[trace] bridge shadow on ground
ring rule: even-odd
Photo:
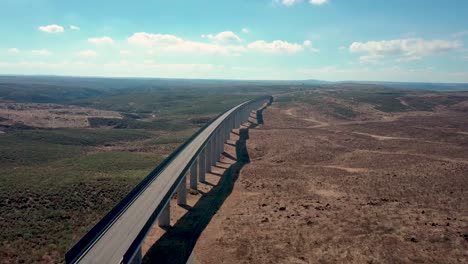
[[[202,193],[202,196],[193,207],[189,208],[186,214],[181,217],[173,226],[168,228],[165,233],[148,251],[144,257],[143,263],[158,263],[185,264],[189,258],[195,245],[203,230],[207,227],[211,220],[232,192],[236,181],[242,168],[250,162],[249,154],[247,149],[246,142],[249,137],[249,129],[254,128],[259,124],[263,124],[263,108],[258,111],[256,117],[257,123],[249,121],[248,127],[242,126],[238,133],[239,138],[235,144],[236,158],[226,153],[222,153],[226,158],[236,162],[231,165],[224,163],[227,167],[222,175],[220,181],[208,193]]]

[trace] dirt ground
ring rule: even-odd
[[[19,124],[41,128],[75,128],[88,127],[89,123],[88,118],[98,117],[103,118],[123,118],[118,112],[101,110],[89,108],[74,106],[54,104],[24,103],[0,102],[0,125],[10,125]]]
[[[247,154],[251,162],[241,168],[231,193],[210,219],[195,245],[194,254],[195,263],[468,263],[468,112],[437,112],[429,114],[409,114],[390,118],[380,116],[377,120],[338,122],[330,123],[323,119],[319,120],[313,112],[297,114],[294,109],[283,109],[274,104],[262,113],[266,124],[250,130],[247,142]]]
[[[186,181],[187,187],[189,190],[186,207],[177,205],[176,194],[170,202],[171,211],[171,226],[167,228],[160,228],[156,223],[142,246],[142,251],[144,256],[143,263],[186,263],[201,234],[212,221],[221,207],[232,192],[236,181],[242,168],[248,163],[249,159],[247,151],[246,141],[248,137],[248,130],[244,128],[240,130],[236,128],[231,134],[231,138],[225,145],[225,152],[216,166],[212,166],[212,171],[205,174],[206,182],[199,182],[196,191],[189,189],[189,181],[187,176]]]

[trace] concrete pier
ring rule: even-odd
[[[193,163],[191,167],[190,168],[190,188],[194,190],[197,190],[198,176],[197,170],[198,166],[198,159],[196,159]]]
[[[187,203],[187,190],[186,181],[187,175],[185,175],[182,180],[177,190],[177,204],[180,205],[186,205]]]
[[[212,171],[212,167],[211,169],[212,164],[213,154],[212,156],[211,149],[212,149],[211,146],[213,143],[214,142],[210,141],[207,144],[205,153],[206,159],[206,172],[211,173]]]
[[[158,219],[158,225],[161,227],[169,227],[170,225],[170,200],[166,205],[162,212],[161,213]]]
[[[215,154],[216,152],[216,161],[219,161],[220,159],[220,150],[223,144],[222,143],[222,137],[221,130],[217,135],[216,139],[217,143],[217,148]]]
[[[198,172],[199,182],[205,182],[206,165],[205,156],[205,151],[208,149],[204,148],[200,153],[199,156],[198,160],[199,158]]]
[[[211,166],[215,166],[216,164],[216,150],[215,152],[216,146],[216,141],[213,139],[215,138],[214,136],[211,140],[212,142],[210,150],[211,158],[212,156],[211,161]]]

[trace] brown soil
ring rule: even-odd
[[[231,134],[231,138],[225,146],[225,153],[217,163],[216,166],[212,166],[212,172],[206,174],[206,182],[198,182],[198,191],[189,190],[188,196],[187,206],[178,206],[176,202],[176,194],[170,202],[171,212],[171,227],[162,229],[156,223],[146,239],[142,247],[144,256],[143,263],[186,263],[199,237],[205,229],[207,225],[213,223],[212,218],[216,217],[216,213],[223,204],[225,200],[231,193],[240,171],[247,163],[249,158],[247,153],[246,140],[249,132],[245,129],[240,130],[236,130]],[[187,178],[187,188],[189,187]]]
[[[73,128],[88,127],[89,125],[88,118],[98,117],[105,118],[122,118],[118,112],[101,110],[75,106],[52,104],[26,103],[0,103],[0,119],[7,119],[4,121],[0,122],[0,124],[9,125],[20,124],[34,127],[47,128]]]
[[[264,111],[265,125],[250,130],[247,146],[251,162],[243,167],[230,195],[212,218],[196,243],[194,252],[195,262],[206,263],[468,263],[468,135],[468,113],[458,112],[417,115],[406,114],[388,120],[375,122],[336,122],[331,126],[323,124],[326,120],[307,120],[307,116],[294,116],[294,110],[285,111],[273,106]],[[310,113],[311,119],[315,119],[315,113]]]

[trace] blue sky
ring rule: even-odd
[[[468,1],[456,0],[267,0],[174,0],[128,1],[88,0],[74,1],[52,0],[0,0],[0,74],[38,74],[96,76],[192,78],[238,79],[295,79],[350,80],[451,82],[468,82],[468,5]]]

